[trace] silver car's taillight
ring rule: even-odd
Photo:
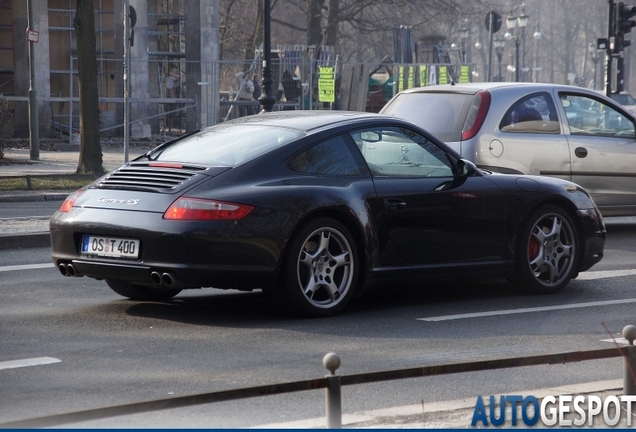
[[[462,141],[468,140],[474,137],[479,131],[484,121],[490,105],[491,100],[491,96],[489,92],[485,90],[482,90],[477,93],[474,98],[469,109],[462,131]]]

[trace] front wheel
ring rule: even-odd
[[[572,220],[565,210],[557,206],[551,205],[540,208],[532,214],[522,229],[518,249],[515,281],[519,284],[522,291],[534,294],[546,294],[555,293],[563,289],[577,273],[576,266],[579,254],[577,230]]]
[[[150,301],[160,301],[169,300],[181,292],[181,289],[172,289],[152,288],[123,281],[110,279],[106,279],[105,281],[114,292],[124,297],[127,297],[133,300]]]
[[[342,310],[353,296],[358,278],[358,252],[354,239],[344,225],[332,218],[320,218],[309,222],[297,231],[290,242],[281,283],[282,302],[292,314],[313,317],[322,317],[336,314]]]

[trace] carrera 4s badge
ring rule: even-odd
[[[121,199],[111,198],[100,197],[97,202],[103,203],[116,204],[133,205],[137,205],[140,201],[140,199],[131,199],[125,200]]]

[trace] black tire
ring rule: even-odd
[[[352,236],[343,224],[333,219],[324,217],[312,220],[305,224],[295,233],[290,241],[286,255],[280,288],[276,293],[282,295],[279,299],[287,312],[297,316],[312,317],[324,317],[337,314],[347,305],[353,296],[358,281],[359,269],[359,260],[357,246]]]
[[[159,288],[154,288],[133,284],[124,281],[109,279],[104,280],[114,292],[120,295],[134,300],[149,301],[160,301],[169,300],[181,292],[181,289]]]
[[[579,254],[577,229],[568,213],[560,207],[553,205],[549,205],[536,210],[528,219],[521,231],[518,247],[516,266],[515,281],[523,292],[534,294],[551,294],[561,291],[577,274],[577,265]]]

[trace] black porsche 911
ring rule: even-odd
[[[365,287],[406,281],[430,281],[459,276],[508,278],[511,286],[532,293],[554,293],[564,288],[570,280],[602,259],[606,232],[601,214],[587,192],[574,183],[553,178],[491,173],[479,169],[428,133],[407,121],[376,114],[332,111],[289,111],[249,116],[227,122],[167,142],[70,195],[50,221],[52,257],[63,276],[102,278],[115,293],[136,300],[168,300],[184,289],[207,287],[244,290],[260,289],[294,315],[327,316],[340,312],[353,297],[361,295]]]

